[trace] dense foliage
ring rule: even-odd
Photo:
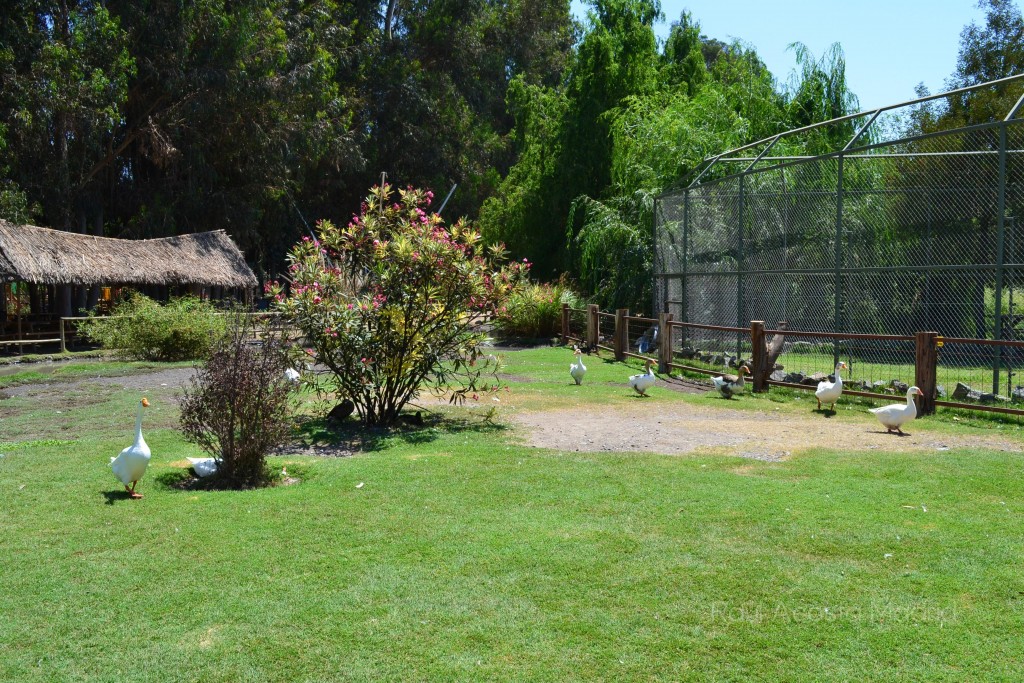
[[[793,42],[794,71],[772,75],[750,46],[705,36],[696,18],[684,11],[661,43],[654,34],[662,15],[659,0],[589,0],[583,25],[573,21],[569,0],[396,0],[368,3],[351,0],[203,0],[182,4],[174,0],[78,0],[55,4],[13,0],[0,15],[0,218],[115,236],[150,237],[226,227],[266,278],[283,271],[289,246],[311,231],[306,216],[323,216],[339,222],[383,171],[392,182],[444,192],[457,185],[444,215],[476,218],[486,243],[506,243],[516,259],[529,258],[542,280],[568,272],[601,306],[646,309],[650,303],[651,225],[655,196],[686,178],[704,158],[727,148],[857,110],[838,44],[817,58],[801,43]],[[985,21],[965,27],[952,87],[979,83],[1024,69],[1024,26],[1014,0],[981,0]],[[907,125],[921,132],[990,119],[1011,106],[1019,92],[1011,87],[957,98],[947,107],[924,106]],[[801,154],[829,150],[852,133],[853,121],[775,147],[778,153]]]
[[[92,318],[81,322],[79,329],[89,339],[105,348],[114,350],[128,358],[155,361],[174,361],[202,359],[208,357],[214,340],[224,333],[225,319],[211,303],[192,297],[183,297],[161,304],[139,293],[133,293],[113,308],[110,316]]]
[[[560,332],[561,326],[562,304],[567,304],[573,308],[579,308],[584,305],[571,288],[563,281],[554,284],[532,283],[524,283],[512,291],[506,301],[495,311],[494,324],[499,333],[505,337],[528,339],[551,338]]]
[[[265,458],[274,449],[284,444],[291,432],[291,393],[294,385],[286,379],[285,371],[289,366],[289,357],[283,340],[272,327],[249,316],[239,314],[230,318],[226,333],[216,339],[211,355],[184,389],[181,403],[180,422],[183,435],[217,460],[218,466],[212,484],[229,488],[244,488],[263,485],[269,481]],[[262,343],[253,344],[254,337],[258,337]]]
[[[454,402],[497,388],[495,363],[484,360],[481,347],[487,336],[474,324],[477,314],[494,312],[526,277],[530,267],[524,262],[500,265],[504,252],[500,246],[485,248],[478,233],[461,221],[448,226],[430,208],[433,193],[412,189],[395,191],[387,184],[373,188],[359,212],[343,229],[322,220],[315,240],[305,237],[291,250],[288,293],[275,284],[269,288],[282,310],[300,329],[315,363],[327,368],[335,395],[351,400],[365,425],[394,424],[404,406],[425,388],[446,395]]]

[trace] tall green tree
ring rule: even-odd
[[[10,186],[22,189],[32,201],[40,203],[44,221],[58,228],[78,228],[86,205],[99,190],[93,170],[111,148],[128,94],[129,84],[137,69],[129,50],[128,37],[118,18],[108,11],[105,3],[86,0],[75,2],[47,3],[36,0],[14,0],[0,17],[0,123],[7,131],[5,144],[0,147],[0,167],[7,166]]]

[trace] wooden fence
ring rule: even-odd
[[[751,321],[749,328],[709,325],[673,320],[671,314],[661,314],[658,319],[633,316],[624,308],[613,313],[601,312],[596,305],[588,305],[586,309],[574,309],[563,303],[561,339],[563,344],[576,343],[592,350],[602,349],[611,352],[618,361],[628,357],[657,360],[659,372],[665,373],[676,370],[713,375],[721,375],[721,370],[686,363],[686,358],[677,357],[675,341],[686,338],[690,331],[710,331],[736,336],[749,346],[749,359],[744,362],[750,367],[753,392],[765,392],[772,386],[814,391],[815,385],[790,382],[772,378],[776,357],[784,339],[809,339],[832,342],[872,342],[900,344],[913,349],[914,383],[924,392],[917,399],[920,414],[933,414],[937,406],[1024,416],[1024,408],[945,400],[939,395],[937,382],[940,351],[963,346],[997,347],[1000,353],[1010,349],[1024,350],[1024,341],[1007,341],[943,337],[935,331],[923,331],[910,335],[888,335],[828,332],[766,328],[763,321]],[[649,355],[631,352],[629,330],[630,323],[657,329],[658,342]],[[881,400],[904,400],[904,395],[864,390],[848,386],[843,393]],[[771,356],[773,345],[776,349],[775,356]]]

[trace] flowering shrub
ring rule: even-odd
[[[534,338],[551,337],[558,333],[561,327],[561,305],[566,303],[575,308],[582,305],[578,296],[563,281],[553,284],[528,284],[521,287],[511,294],[505,305],[498,308],[495,315],[495,326],[503,335],[522,338]]]
[[[276,298],[278,308],[294,320],[308,342],[311,360],[329,369],[328,379],[338,397],[351,399],[365,425],[392,424],[405,404],[424,388],[439,394],[448,393],[453,402],[479,397],[480,392],[496,390],[495,364],[482,360],[480,346],[486,337],[473,326],[476,314],[495,311],[528,276],[528,263],[501,265],[505,253],[501,245],[484,249],[479,234],[460,221],[447,227],[439,216],[427,212],[433,194],[410,188],[396,193],[387,184],[372,189],[360,211],[344,229],[321,220],[315,241],[305,237],[290,253],[290,290],[286,293],[278,282],[269,284],[268,292]]]

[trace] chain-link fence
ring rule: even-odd
[[[1024,229],[1015,218],[1024,215],[1024,122],[1016,118],[1024,82],[1018,77],[845,118],[761,141],[707,160],[691,185],[658,197],[655,213],[655,312],[671,313],[676,321],[748,328],[751,320],[764,320],[769,327],[786,320],[791,330],[899,335],[931,330],[947,337],[1010,340],[1024,339]],[[960,344],[939,354],[949,394],[960,381],[973,390],[1011,397],[1024,356],[994,347]],[[788,344],[780,362],[830,372],[838,360],[856,361],[869,370],[865,382],[907,381],[907,350],[888,343],[808,344],[796,348]],[[1004,120],[932,132],[920,122],[927,113],[933,122],[951,105],[987,91],[996,92],[1007,105]],[[773,150],[798,148],[793,139],[830,130],[848,130],[847,138],[836,136],[833,151],[815,156],[773,154]],[[710,353],[693,345],[687,352]]]

